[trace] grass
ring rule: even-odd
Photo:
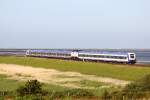
[[[25,84],[25,82],[12,79],[9,79],[9,76],[3,75],[0,74],[0,91],[14,91],[20,86],[21,86]],[[57,91],[61,91],[65,90],[65,87],[63,87],[55,85],[47,84],[43,84],[43,89],[47,91],[53,91],[53,90]]]
[[[23,85],[23,82],[20,82],[16,80],[8,79],[7,80],[7,76],[4,75],[0,75],[0,91],[11,91],[16,90],[19,86]]]
[[[11,98],[15,98],[16,94],[16,92],[15,92],[17,88],[21,87],[19,86],[24,86],[25,82],[21,81],[13,80],[14,79],[9,79],[8,80],[9,76],[1,75],[0,73],[0,93],[4,91],[5,91],[9,92],[8,96],[9,98],[9,94]],[[56,92],[64,94],[63,93],[63,92],[68,91],[72,92],[72,90],[71,90],[72,88],[68,88],[56,85],[47,84],[43,84],[42,89],[48,92],[54,92],[54,93]],[[84,80],[79,83],[79,84],[83,86],[93,86],[98,87],[103,85],[103,83],[101,84],[97,82],[87,81]],[[100,97],[105,89],[104,88],[97,88],[93,89],[82,89],[88,91],[92,93],[96,96]],[[110,88],[106,88],[107,90],[111,90],[112,91],[117,89],[112,87]],[[0,98],[0,100],[3,99],[1,100],[5,99],[3,98],[4,97]],[[26,98],[31,98],[30,96]],[[21,100],[24,100],[22,97]],[[77,90],[76,92],[78,92]],[[69,100],[71,100],[70,98]]]
[[[56,69],[62,71],[71,71],[83,73],[83,74],[94,75],[108,77],[110,77],[125,80],[135,80],[140,78],[148,74],[150,74],[150,68],[146,67],[142,67],[134,65],[124,65],[110,64],[102,63],[84,62],[73,61],[63,60],[53,59],[41,58],[23,57],[0,57],[0,63],[10,64],[14,64],[30,66],[36,67],[49,68]]]
[[[78,83],[83,87],[86,87],[84,86],[88,87],[101,88],[103,86],[108,86],[110,85],[105,83],[93,81],[87,80],[83,80]]]

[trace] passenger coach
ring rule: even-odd
[[[125,53],[121,52],[95,52],[91,51],[91,52],[84,51],[80,51],[78,54],[78,58],[84,60],[94,60],[98,61],[111,62],[125,63],[130,64],[134,64],[136,62],[136,58],[135,53],[127,53],[123,52]]]
[[[73,51],[67,50],[27,50],[26,55],[27,56],[38,57],[42,57],[55,58],[67,58],[65,59],[70,58],[71,58],[71,52]]]

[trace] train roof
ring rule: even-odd
[[[30,50],[30,52],[38,52],[51,53],[60,53],[69,54],[73,51],[69,50],[55,50],[51,49],[53,50]]]
[[[77,50],[79,51],[76,50],[76,52],[78,52],[80,54],[111,54],[116,55],[114,54],[119,55],[126,55],[131,52],[125,52],[111,51],[102,51],[88,50]],[[30,52],[38,52],[51,53],[60,53],[69,54],[73,51],[75,51],[75,50],[67,50],[63,49],[65,50],[61,49],[56,50],[58,49],[50,49],[48,50],[30,50]]]
[[[85,54],[83,53],[88,54],[86,53],[91,54],[113,54],[116,55],[114,54],[119,55],[126,55],[130,52],[121,52],[109,51],[79,51],[79,55],[80,53]]]

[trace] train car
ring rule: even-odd
[[[39,57],[43,57],[56,58],[70,58],[71,56],[71,52],[73,51],[67,50],[28,50],[27,49],[26,56]]]
[[[121,52],[103,52],[89,51],[79,51],[78,54],[78,58],[84,61],[85,60],[101,61],[108,62],[114,62],[121,63],[132,64],[136,63],[136,55],[135,53]]]

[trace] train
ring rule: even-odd
[[[52,58],[67,59],[71,59],[85,61],[89,61],[106,62],[118,63],[131,64],[135,64],[136,62],[136,54],[132,52],[116,52],[104,51],[100,51],[88,50],[90,51],[82,50],[55,50],[51,49],[53,50],[27,50],[26,52],[26,56],[37,57],[43,57]]]

